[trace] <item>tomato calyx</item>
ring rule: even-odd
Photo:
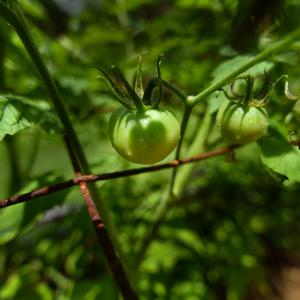
[[[163,91],[162,87],[163,83],[161,76],[160,67],[162,55],[157,59],[157,73],[155,77],[150,79],[144,90],[143,83],[141,57],[139,60],[138,68],[133,85],[131,86],[120,69],[116,66],[112,66],[112,70],[116,78],[123,84],[121,88],[117,83],[119,82],[114,81],[106,71],[100,67],[96,67],[102,74],[102,78],[106,83],[122,106],[111,115],[108,126],[108,132],[111,143],[113,147],[120,156],[131,162],[141,164],[153,164],[162,160],[170,154],[178,144],[180,137],[180,125],[175,115],[169,110],[165,108],[161,108],[159,105],[163,95]]]
[[[259,77],[255,78],[249,74],[235,78],[234,80],[229,83],[229,88],[227,92],[224,88],[219,89],[219,91],[223,91],[228,100],[239,104],[243,106],[256,107],[261,107],[266,105],[270,100],[272,94],[275,89],[280,82],[283,81],[284,85],[283,91],[285,96],[288,100],[294,101],[300,98],[292,94],[289,88],[288,77],[287,75],[281,75],[273,84],[270,80],[270,77],[268,73],[264,71],[264,77],[262,86],[259,88],[255,87],[256,79],[260,79]],[[242,88],[242,92],[237,91],[237,83],[239,82],[241,88],[241,80],[246,82]]]
[[[229,85],[228,91],[222,89],[225,95],[228,99],[220,106],[217,116],[217,125],[221,135],[225,140],[233,144],[244,144],[257,141],[266,134],[268,126],[268,116],[267,112],[263,107],[269,102],[272,93],[276,86],[280,81],[284,80],[284,95],[290,100],[294,100],[298,99],[289,90],[288,85],[287,76],[283,75],[273,83],[270,82],[269,75],[265,72],[263,81],[260,80],[256,81],[250,74],[236,78]],[[242,87],[241,83],[245,84]],[[256,79],[260,79],[258,76]],[[239,82],[240,86],[237,85]]]
[[[101,72],[102,76],[100,76],[105,82],[112,92],[115,97],[122,105],[131,110],[136,110],[140,112],[144,112],[149,109],[157,109],[161,100],[163,95],[162,88],[162,82],[160,68],[161,61],[162,55],[160,55],[157,61],[157,73],[155,77],[149,80],[149,81],[144,91],[143,83],[142,70],[142,63],[140,55],[138,68],[133,87],[129,83],[122,72],[117,66],[113,65],[111,68],[115,75],[121,82],[125,90],[119,89],[117,82],[113,80],[111,76],[101,67],[95,66],[95,68]]]
[[[266,133],[268,125],[268,117],[267,113],[262,106],[269,102],[269,94],[272,87],[268,79],[267,74],[265,74],[265,79],[262,85],[259,89],[255,88],[254,78],[248,74],[248,75],[237,78],[229,85],[229,93],[222,89],[228,99],[220,106],[217,116],[217,126],[222,137],[227,141],[233,144],[239,145],[257,141],[259,139]],[[242,87],[242,92],[237,91],[236,83],[239,81],[245,84]]]
[[[264,76],[264,82],[260,89],[254,89],[255,79],[249,74],[235,78],[229,85],[229,92],[222,88],[220,89],[225,95],[227,99],[242,106],[247,107],[261,107],[266,105],[269,101],[270,97],[270,93],[272,86],[270,83],[268,74],[265,71]],[[236,91],[237,87],[236,86],[237,82],[239,82],[241,88],[241,80],[246,82],[242,87],[242,92]]]

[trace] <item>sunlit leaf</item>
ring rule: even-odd
[[[287,179],[300,182],[300,171],[299,173],[300,165],[300,150],[296,147],[292,145],[277,131],[271,128],[270,130],[270,135],[260,140],[258,143],[260,147],[261,155],[261,159],[264,165],[269,168],[273,171],[282,175],[286,176]]]
[[[52,133],[57,132],[61,130],[61,126],[56,115],[52,112],[48,103],[44,101],[31,101],[23,97],[19,97],[7,95],[2,95],[4,96],[0,96],[0,142],[7,134],[12,135],[17,133],[22,130],[29,128],[34,125],[39,125],[48,132]]]

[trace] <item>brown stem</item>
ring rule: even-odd
[[[53,193],[78,185],[83,182],[93,182],[114,179],[125,177],[132,176],[145,173],[159,171],[165,169],[172,168],[199,161],[226,154],[231,152],[236,146],[227,147],[199,154],[187,159],[178,160],[174,160],[167,163],[146,167],[127,170],[114,172],[110,173],[105,173],[97,175],[83,175],[77,178],[68,180],[63,182],[43,187],[24,194],[16,195],[0,201],[0,209],[16,204],[44,196]]]
[[[80,190],[85,201],[91,219],[98,238],[101,245],[103,249],[111,270],[118,284],[124,299],[127,300],[137,300],[139,299],[137,295],[133,289],[129,281],[128,276],[125,271],[123,266],[118,256],[115,251],[114,247],[108,233],[95,204],[90,193],[88,185],[86,182],[80,182]]]
[[[134,292],[124,268],[114,248],[113,244],[107,231],[104,223],[97,208],[93,199],[88,185],[84,180],[79,183],[80,190],[83,197],[88,210],[89,215],[94,227],[97,236],[100,243],[102,247],[108,263],[122,294],[124,300],[137,300],[139,299],[136,293]],[[65,140],[76,178],[81,178],[80,165],[72,148],[71,144],[66,137]]]

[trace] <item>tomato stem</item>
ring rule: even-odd
[[[220,88],[225,85],[236,77],[240,74],[244,72],[253,66],[269,58],[274,54],[286,49],[290,47],[293,42],[300,37],[300,27],[290,33],[283,39],[275,43],[255,56],[240,67],[235,70],[226,76],[217,81],[212,84],[207,88],[195,96],[193,101],[197,104],[204,99],[209,95]]]
[[[193,107],[194,106],[187,103],[189,102],[186,102],[184,108],[184,112],[181,123],[181,128],[180,139],[178,145],[176,149],[175,158],[176,160],[180,159],[180,154],[187,127],[192,111]],[[177,168],[174,168],[172,171],[170,183],[170,188],[169,192],[171,196],[173,193],[173,189],[177,172]]]
[[[181,99],[184,104],[186,104],[187,100],[187,96],[182,93],[178,88],[169,82],[165,80],[162,79],[162,85],[169,89],[172,92],[176,95],[177,95],[178,98]]]

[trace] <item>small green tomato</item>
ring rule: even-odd
[[[121,107],[117,111],[113,113],[110,119],[108,131],[111,142],[116,151],[124,158],[132,162],[142,164],[153,164],[160,161],[170,154],[177,144],[180,137],[180,126],[176,118],[173,113],[166,109],[159,108],[155,109],[150,108],[145,110],[146,111],[131,110],[125,107]]]
[[[217,117],[217,125],[220,132],[223,138],[227,141],[234,144],[244,144],[249,143],[255,141],[259,139],[266,133],[268,125],[268,117],[267,113],[264,108],[245,105],[243,105],[226,100],[221,106],[218,112]]]

